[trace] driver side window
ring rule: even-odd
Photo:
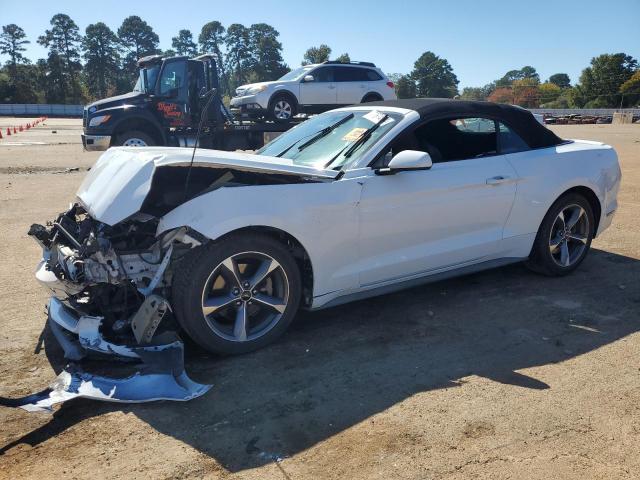
[[[321,67],[309,73],[314,76],[314,83],[319,82],[325,83],[334,81],[333,68],[331,67]]]
[[[159,84],[159,95],[164,96],[177,96],[181,94],[180,90],[186,79],[185,62],[172,62],[165,65],[162,72]]]

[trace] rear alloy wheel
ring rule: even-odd
[[[139,147],[154,146],[155,144],[154,139],[143,131],[135,131],[126,132],[118,135],[117,140],[117,145],[120,146],[135,147]]]
[[[590,203],[580,194],[569,194],[560,198],[550,209],[544,219],[539,230],[527,265],[534,271],[551,276],[558,276],[565,275],[573,271],[585,258],[589,250],[595,231],[594,215]]]
[[[275,120],[279,122],[283,122],[290,121],[297,113],[295,104],[288,95],[277,95],[271,102],[269,112],[270,116]]]
[[[199,344],[210,351],[229,354],[242,353],[257,349],[271,342],[283,333],[291,322],[298,307],[300,295],[300,275],[297,265],[285,247],[270,237],[250,234],[242,237],[230,237],[223,241],[193,252],[191,258],[183,263],[178,270],[174,284],[174,299],[178,319],[189,335]]]

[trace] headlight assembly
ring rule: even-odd
[[[89,123],[90,128],[91,127],[96,127],[101,125],[107,122],[111,117],[111,115],[100,115],[102,116],[97,116],[92,118]]]
[[[259,86],[253,87],[247,90],[246,94],[253,95],[254,95],[263,91],[267,89],[267,85],[263,85]]]

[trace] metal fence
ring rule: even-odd
[[[611,116],[615,113],[632,113],[632,115],[640,115],[640,108],[616,109],[617,108],[582,109],[559,109],[537,108],[528,109],[533,113],[544,114],[549,114],[555,116],[561,116],[574,114],[596,116]]]
[[[0,104],[0,116],[53,116],[76,117],[82,117],[83,105],[48,104]]]

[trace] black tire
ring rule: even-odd
[[[538,231],[529,259],[524,264],[533,271],[548,276],[564,276],[574,271],[584,259],[588,253],[595,231],[595,224],[593,210],[587,199],[582,195],[575,193],[568,193],[559,198],[550,208],[543,220]],[[557,252],[559,247],[553,250],[557,253],[552,253],[551,243],[562,237],[557,221],[559,214],[573,206],[582,207],[587,220],[587,225],[581,224],[580,236],[585,237],[586,242],[575,241],[570,239],[568,245],[578,246],[583,245],[581,249],[575,252],[574,259],[569,254],[570,264],[565,266],[558,263],[558,257],[563,258],[562,254]]]
[[[382,97],[378,94],[369,93],[364,96],[361,102],[362,103],[366,103],[378,101],[383,101]]]
[[[132,130],[117,135],[116,141],[113,146],[155,146],[156,144],[155,140],[148,134],[142,131]],[[139,139],[139,142],[135,141]],[[128,145],[126,144],[131,143]]]
[[[298,112],[298,107],[297,102],[293,99],[291,95],[283,94],[275,94],[269,103],[268,116],[270,118],[277,122],[285,123],[291,121]],[[282,114],[289,112],[286,117]],[[287,105],[288,107],[283,108],[283,105]]]
[[[249,233],[240,235],[232,235],[192,250],[182,259],[177,267],[173,283],[172,294],[174,312],[181,326],[194,341],[208,351],[223,354],[239,354],[248,352],[264,347],[282,335],[291,323],[298,309],[301,296],[301,279],[299,269],[291,254],[284,245],[269,236],[257,233]],[[265,310],[255,295],[253,305],[250,299],[242,300],[247,313],[255,308],[253,321],[249,312],[247,318],[246,340],[230,339],[227,335],[236,333],[234,319],[239,310],[237,303],[248,290],[243,289],[242,294],[236,298],[232,305],[218,309],[206,319],[203,310],[206,296],[213,293],[217,281],[214,276],[223,263],[235,255],[241,255],[260,254],[270,258],[278,263],[287,282],[287,301],[283,312],[278,314],[267,308],[267,315],[275,315],[269,328],[263,327],[263,333],[252,339],[249,334],[252,321],[259,324],[260,318],[259,313]],[[231,328],[226,333],[223,328]],[[225,326],[224,322],[234,324]],[[249,267],[245,266],[245,275]]]

